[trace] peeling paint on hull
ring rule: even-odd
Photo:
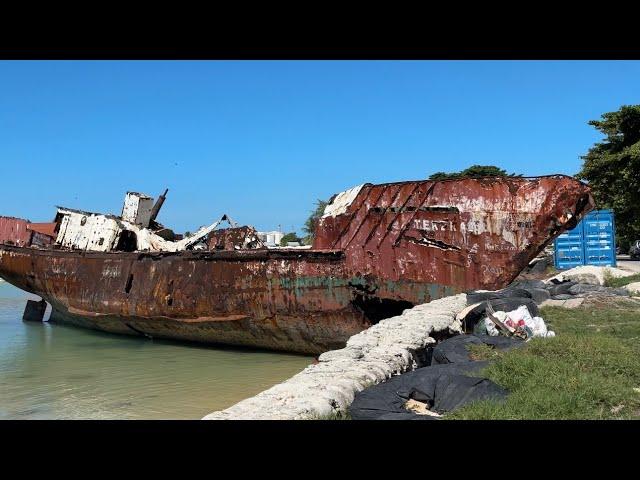
[[[361,279],[348,277],[344,269],[344,257],[338,252],[289,252],[283,251],[237,252],[182,252],[178,254],[100,253],[41,250],[3,246],[0,250],[0,273],[12,284],[40,296],[53,306],[51,321],[64,323],[116,333],[255,347],[315,354],[344,345],[348,338],[371,325],[370,321],[354,301],[364,285],[372,285]],[[432,285],[384,282],[380,289],[405,293],[421,302],[448,294],[454,289]]]
[[[495,289],[505,287],[545,245],[594,207],[587,186],[569,177],[560,176],[547,178],[471,179],[448,182],[421,181],[376,185],[366,184],[340,197],[340,209],[330,207],[317,226],[313,250],[260,249],[164,252],[92,252],[0,245],[0,276],[20,288],[38,295],[53,306],[52,320],[116,333],[265,348],[315,354],[344,346],[346,339],[381,319],[400,314],[404,308],[472,289]]]

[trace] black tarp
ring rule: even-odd
[[[453,337],[441,342],[434,347],[431,358],[431,365],[464,362],[472,361],[468,347],[471,343],[479,345],[484,344],[488,345],[499,350],[509,349],[524,344],[523,340],[511,337],[480,335],[472,334],[474,335],[460,335]]]
[[[452,411],[470,402],[485,399],[504,399],[508,392],[490,380],[472,375],[489,363],[485,361],[471,361],[466,347],[470,344],[487,344],[499,349],[512,348],[523,343],[521,340],[503,337],[491,337],[484,335],[460,335],[443,341],[434,348],[431,366],[421,368],[392,378],[383,383],[368,388],[356,394],[355,398],[349,409],[351,418],[357,420],[395,420],[399,419],[428,420],[436,418],[428,415],[419,415],[406,409],[405,405],[409,398],[427,404],[429,409],[441,414]]]

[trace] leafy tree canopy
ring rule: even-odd
[[[288,242],[301,242],[302,240],[303,239],[299,238],[295,232],[290,232],[285,234],[282,238],[280,242],[280,246],[286,247]]]
[[[496,166],[490,165],[473,165],[461,171],[448,173],[444,172],[437,172],[429,176],[429,180],[459,179],[464,178],[487,177],[492,176],[520,176],[522,175],[508,174],[507,171]]]
[[[587,122],[605,135],[604,139],[595,145],[582,157],[583,165],[577,177],[588,182],[595,200],[597,208],[610,208],[615,212],[616,230],[619,244],[625,250],[631,242],[640,238],[640,105],[626,105],[615,111],[602,114],[601,119]]]
[[[322,215],[325,209],[329,202],[322,200],[318,199],[316,203],[316,208],[310,214],[304,225],[303,229],[307,236],[303,240],[305,244],[312,244],[314,236],[315,228],[317,221]]]

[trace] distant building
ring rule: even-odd
[[[275,246],[279,246],[281,240],[284,236],[284,233],[279,231],[271,231],[269,232],[257,232],[258,236],[263,243],[268,247]]]

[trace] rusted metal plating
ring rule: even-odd
[[[248,226],[214,230],[207,237],[207,246],[209,250],[228,250],[251,249],[265,249],[266,247],[259,237],[255,228]]]
[[[30,245],[31,236],[32,232],[26,227],[29,223],[28,220],[21,219],[13,217],[6,217],[2,216],[0,219],[0,243],[7,243],[22,246]]]
[[[41,246],[45,246],[53,243],[55,223],[32,223],[28,220],[12,217],[0,216],[0,244],[4,243],[7,244],[21,246],[29,246],[34,245]]]
[[[380,185],[365,184],[342,213],[337,215],[325,214],[318,222],[313,249],[337,249],[345,252],[347,268],[364,278],[371,277],[397,282],[410,279],[415,282],[454,286],[463,289],[496,289],[506,285],[559,233],[594,207],[587,185],[567,176],[552,176],[529,179],[518,177],[388,183]],[[387,291],[384,296],[403,297]]]
[[[142,252],[85,252],[0,246],[0,276],[18,287],[41,296],[52,305],[52,320],[114,332],[314,353],[342,346],[347,338],[382,318],[399,313],[402,309],[446,295],[477,288],[501,288],[510,282],[563,229],[570,228],[594,206],[587,186],[568,176],[534,178],[503,178],[406,182],[377,185],[366,184],[336,197],[318,223],[313,250],[235,249],[254,232],[236,228],[209,234],[207,244],[216,251]]]

